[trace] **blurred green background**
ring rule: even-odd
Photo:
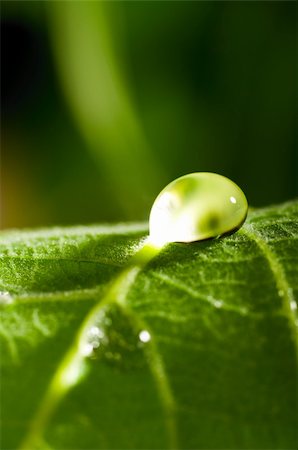
[[[295,150],[296,48],[297,31],[295,2],[179,2],[143,1],[107,2],[1,1],[2,46],[2,168],[1,175],[2,197],[2,228],[146,219],[155,196],[169,181],[188,172],[211,171],[228,176],[242,187],[251,205],[258,206],[285,201],[297,195]]]

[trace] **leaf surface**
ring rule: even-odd
[[[145,224],[59,228],[36,231],[10,231],[1,233],[0,245],[1,321],[0,328],[1,350],[2,449],[55,449],[295,449],[296,444],[297,332],[298,250],[298,202],[291,202],[284,205],[251,211],[243,228],[229,237],[190,244],[169,244],[139,272],[123,272],[131,257],[142,244],[147,232]],[[88,344],[83,340],[85,323],[91,324]]]

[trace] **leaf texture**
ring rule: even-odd
[[[168,245],[141,270],[125,269],[131,257],[143,243],[147,230],[144,224],[58,228],[35,231],[2,231],[0,242],[1,322],[0,326],[1,350],[2,449],[11,449],[200,449],[295,449],[297,444],[296,427],[297,358],[298,202],[291,202],[283,205],[252,211],[243,227],[231,236],[197,243]],[[90,346],[84,339],[86,328],[88,324],[93,335]]]

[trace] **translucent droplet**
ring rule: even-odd
[[[103,343],[106,337],[105,338],[105,333],[102,327],[97,326],[93,325],[89,330],[84,338],[81,343],[81,352],[82,356],[87,357],[94,357],[95,355],[94,351],[95,352]]]
[[[151,338],[150,334],[146,329],[141,330],[137,327],[134,320],[130,315],[126,315],[120,307],[116,305],[109,305],[102,310],[80,343],[80,350],[82,355],[87,363],[94,364],[98,361],[126,370],[130,369],[134,370],[143,367],[146,363],[143,343],[147,343]]]
[[[82,355],[85,356],[90,356],[93,352],[94,347],[93,347],[92,343],[88,343],[88,342],[84,344],[82,348]]]
[[[214,306],[217,308],[221,308],[223,306],[223,302],[220,300],[215,300],[214,302]]]
[[[248,204],[245,195],[237,185],[226,177],[213,173],[201,172],[203,173],[194,173],[180,177],[172,182],[159,194],[152,207],[149,220],[150,240],[157,245],[162,245],[169,242],[191,242],[219,236],[238,229],[244,222],[247,214]]]
[[[297,309],[297,304],[295,300],[292,300],[290,303],[290,307],[292,311],[293,309],[293,311]]]
[[[89,334],[92,337],[98,338],[102,338],[104,337],[104,333],[102,329],[96,326],[92,326],[94,327],[91,327]]]
[[[142,343],[147,343],[151,340],[151,336],[149,332],[146,330],[142,330],[139,334],[139,338]]]
[[[0,304],[4,305],[11,304],[13,300],[12,296],[10,295],[8,291],[0,291]]]

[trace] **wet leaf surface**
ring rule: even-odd
[[[110,294],[108,303],[103,300],[123,268],[141,245],[147,233],[146,225],[140,224],[62,228],[34,231],[10,231],[2,233],[0,242],[1,318],[0,328],[1,346],[2,449],[64,449],[291,449],[296,447],[297,327],[298,256],[298,202],[292,202],[279,206],[252,211],[242,229],[230,236],[219,239],[189,244],[170,244],[130,280],[120,302]],[[82,324],[86,323],[87,317],[91,325],[87,333]]]

